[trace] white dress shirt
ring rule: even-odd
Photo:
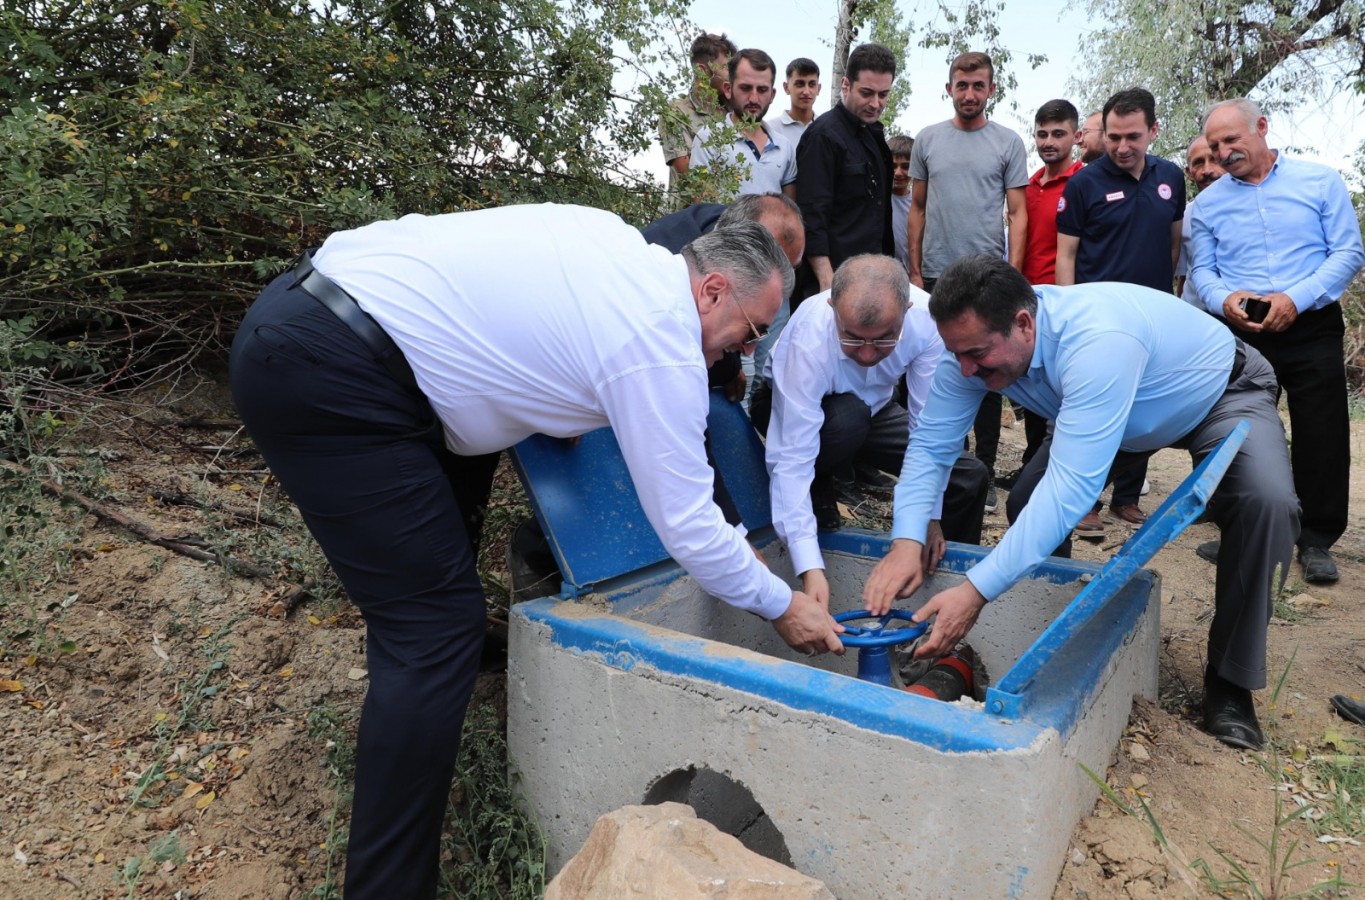
[[[638,231],[607,211],[547,203],[433,216],[411,215],[331,235],[313,258],[317,269],[352,295],[399,346],[443,425],[448,446],[458,454],[473,455],[505,449],[534,433],[570,438],[609,424],[614,430],[645,513],[667,551],[706,591],[736,606],[772,620],[787,610],[792,590],[760,563],[712,500],[713,476],[702,447],[709,401],[700,323],[684,259],[645,242]]]
[[[764,374],[772,388],[772,414],[766,438],[766,454],[774,527],[792,555],[795,573],[824,567],[817,540],[817,526],[809,497],[824,418],[822,398],[839,392],[857,395],[875,414],[890,402],[900,376],[907,376],[909,429],[913,433],[945,349],[927,309],[929,294],[911,286],[911,307],[907,312],[901,337],[894,351],[875,366],[865,368],[843,353],[828,291],[805,300],[793,314],[768,359]]]

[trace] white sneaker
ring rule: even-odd
[[[1142,487],[1140,491],[1140,496],[1145,496],[1150,493],[1151,488],[1149,480],[1144,479]]]

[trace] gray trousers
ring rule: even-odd
[[[1222,531],[1215,586],[1215,612],[1208,639],[1208,661],[1217,674],[1233,684],[1252,690],[1263,688],[1267,683],[1266,636],[1275,598],[1283,588],[1299,533],[1299,501],[1295,493],[1286,440],[1276,404],[1278,388],[1272,367],[1260,353],[1248,346],[1244,368],[1201,422],[1172,446],[1188,450],[1197,466],[1243,418],[1251,422],[1249,435],[1210,500],[1209,514]],[[1052,435],[1024,468],[1006,506],[1012,523],[1046,470]],[[1057,550],[1059,555],[1070,556],[1070,540]]]

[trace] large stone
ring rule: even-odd
[[[746,849],[736,838],[697,818],[691,806],[669,802],[650,806],[626,806],[598,818],[584,846],[549,885],[544,900],[615,900],[622,897],[666,897],[675,900],[724,897],[728,900],[831,900],[835,896],[819,881]]]

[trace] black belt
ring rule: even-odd
[[[1233,362],[1227,384],[1232,385],[1241,375],[1245,366],[1246,358],[1246,345],[1241,339],[1234,336],[1234,342],[1235,349]]]
[[[298,275],[295,285],[324,305],[369,348],[397,382],[408,389],[417,390],[417,382],[410,366],[393,340],[358,304],[349,294],[313,267],[309,252],[305,252],[296,262],[293,271]]]

